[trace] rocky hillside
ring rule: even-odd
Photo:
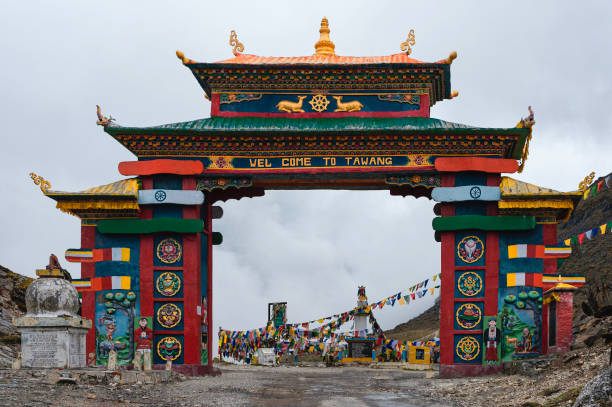
[[[414,341],[429,336],[436,336],[439,329],[440,300],[438,296],[433,306],[418,316],[404,323],[398,325],[394,328],[385,332],[386,337],[390,339],[403,340],[409,340]]]
[[[604,342],[606,337],[610,340],[612,335],[612,232],[592,237],[592,240],[584,239],[583,244],[573,246],[572,255],[562,263],[559,269],[559,273],[566,273],[585,274],[587,284],[575,293],[574,302],[574,347],[590,346],[599,342]],[[612,223],[612,188],[608,188],[605,184],[597,195],[581,201],[568,221],[558,226],[558,235],[560,240],[567,239],[604,224]],[[592,185],[596,185],[608,175],[595,179]]]
[[[20,339],[19,334],[12,324],[13,317],[17,317],[22,315],[26,312],[25,301],[25,293],[27,286],[34,280],[16,273],[0,265],[0,366],[9,366],[14,358],[16,358],[20,345]]]
[[[559,273],[576,274],[585,274],[587,284],[575,293],[574,307],[575,347],[590,346],[605,341],[606,334],[611,334],[610,320],[612,320],[612,233],[595,236],[592,240],[585,239],[582,245],[573,247],[573,253],[559,268]],[[559,241],[564,240],[606,223],[612,222],[612,188],[608,188],[605,183],[598,194],[580,202],[567,222],[559,224],[558,229]],[[420,315],[384,333],[391,339],[414,340],[436,333],[439,328],[439,318],[440,306],[438,300],[434,306]],[[591,186],[606,178],[607,175],[594,180]]]

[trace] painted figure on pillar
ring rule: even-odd
[[[499,362],[499,357],[498,352],[501,342],[501,330],[497,327],[497,323],[496,316],[492,317],[489,317],[485,332],[483,337],[484,339],[483,344],[485,348],[485,355],[484,359],[486,364],[493,365],[497,365]]]
[[[143,317],[138,318],[138,327],[135,331],[135,348],[134,367],[138,370],[151,370],[152,359],[151,358],[151,352],[153,337],[153,332],[149,326],[152,325],[150,321],[151,318]]]

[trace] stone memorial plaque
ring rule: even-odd
[[[63,351],[63,345],[60,336],[60,332],[54,331],[40,332],[34,331],[32,332],[26,332],[22,333],[22,357],[24,366],[33,367],[50,368],[65,364],[65,351]]]
[[[348,341],[348,357],[353,358],[372,358],[372,349],[373,341]]]

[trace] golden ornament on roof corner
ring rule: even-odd
[[[535,123],[534,117],[534,113],[530,105],[528,107],[529,114],[526,118],[522,118],[519,122],[516,127],[519,128],[525,128],[529,129],[529,134],[528,134],[526,143],[524,147],[520,163],[517,172],[522,174],[526,161],[529,154],[529,147],[532,136],[532,128]]]
[[[47,192],[51,187],[51,186],[50,182],[46,180],[42,177],[32,172],[32,173],[29,174],[33,181],[34,181],[35,185],[40,185],[40,189],[45,195]]]
[[[415,34],[413,29],[411,29],[408,36],[406,40],[400,44],[400,49],[405,52],[406,52],[407,55],[410,55],[412,51],[411,47],[415,45]]]
[[[457,53],[458,52],[454,51],[449,54],[449,56],[444,61],[445,63],[450,64],[454,61],[453,60],[457,58]]]
[[[102,115],[102,113],[100,105],[96,105],[97,109],[97,115],[98,119],[96,122],[96,124],[101,126],[106,127],[111,124],[111,122],[115,120],[112,116],[106,117]]]
[[[328,21],[325,16],[321,21],[320,31],[320,36],[319,40],[315,44],[315,55],[324,55],[335,56],[335,44],[331,40],[329,36],[330,31]]]
[[[592,182],[594,178],[595,174],[595,172],[591,172],[589,175],[584,178],[584,180],[579,183],[579,190],[583,192],[585,192],[588,188],[589,186]]]
[[[455,90],[453,92],[452,90],[450,97],[451,99],[455,98],[459,96],[459,91]]]
[[[238,54],[244,51],[244,45],[240,42],[238,41],[237,36],[235,30],[231,30],[230,34],[229,45],[233,47],[232,53],[236,56],[240,55]]]

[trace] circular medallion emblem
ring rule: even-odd
[[[174,361],[180,356],[182,351],[182,347],[180,341],[174,337],[169,336],[161,339],[158,343],[157,348],[157,352],[160,358],[167,361],[169,360]]]
[[[469,271],[471,272],[466,272],[460,275],[457,282],[457,288],[463,295],[471,297],[476,295],[482,291],[482,279],[477,273]]]
[[[470,189],[470,195],[472,199],[479,199],[481,195],[481,188],[477,186],[475,186]]]
[[[177,262],[180,258],[182,253],[182,249],[180,244],[176,240],[171,238],[168,238],[161,241],[157,246],[156,250],[156,254],[158,259],[165,263],[171,264]]]
[[[182,315],[181,311],[175,304],[167,303],[162,306],[158,309],[157,316],[157,320],[159,324],[165,328],[172,328],[179,324]]]
[[[478,341],[474,337],[470,336],[466,336],[461,339],[457,344],[456,349],[456,353],[459,358],[466,361],[470,361],[475,359],[478,355],[480,351],[480,345]]]
[[[180,289],[181,285],[181,281],[177,274],[170,272],[164,272],[157,278],[156,283],[156,288],[159,293],[165,296],[174,296]]]
[[[166,199],[167,195],[166,195],[165,191],[161,190],[157,190],[159,191],[156,191],[154,196],[157,202],[162,202]]]
[[[313,96],[309,102],[311,106],[314,111],[319,112],[326,110],[328,105],[330,102],[325,95],[318,94],[314,96]]]
[[[456,314],[456,321],[462,328],[467,329],[471,329],[475,327],[480,323],[482,315],[480,308],[476,304],[470,303],[465,303],[458,308]]]
[[[482,241],[476,236],[467,236],[462,239],[457,246],[457,254],[461,259],[463,261],[467,263],[473,263],[479,260],[483,256],[484,252],[484,245]]]

